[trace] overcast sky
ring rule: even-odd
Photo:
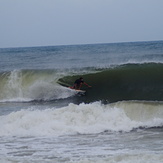
[[[105,43],[121,42],[140,41],[144,41],[163,40],[163,0],[0,0],[0,48],[5,47],[15,47],[38,46],[59,45],[82,44]]]

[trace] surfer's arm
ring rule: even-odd
[[[93,87],[84,82],[83,84],[89,87]]]

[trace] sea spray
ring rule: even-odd
[[[75,92],[71,90],[61,86],[57,83],[58,76],[62,76],[57,74],[56,70],[14,70],[10,72],[8,72],[0,73],[0,78],[2,82],[0,84],[0,102],[20,102],[35,101],[33,100],[40,101],[47,101],[67,98],[72,96],[75,95]]]

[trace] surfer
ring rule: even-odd
[[[83,84],[89,87],[91,87],[91,86],[84,82],[83,78],[81,77],[75,81],[73,87],[70,87],[73,89],[80,90],[80,89],[82,85]]]

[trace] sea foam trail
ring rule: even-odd
[[[57,108],[50,108],[43,110],[39,110],[39,108],[31,108],[10,113],[11,114],[1,116],[0,119],[1,126],[0,127],[0,136],[24,136],[22,135],[31,136],[47,136],[77,134],[91,134],[104,132],[109,131],[113,132],[117,132],[121,131],[128,132],[135,128],[146,127],[144,128],[157,127],[163,127],[163,104],[156,105],[136,102],[121,102],[113,104],[108,105],[104,105],[99,102],[93,102],[95,103],[85,104],[83,103],[79,105],[73,104],[69,104],[68,106],[56,109]]]

